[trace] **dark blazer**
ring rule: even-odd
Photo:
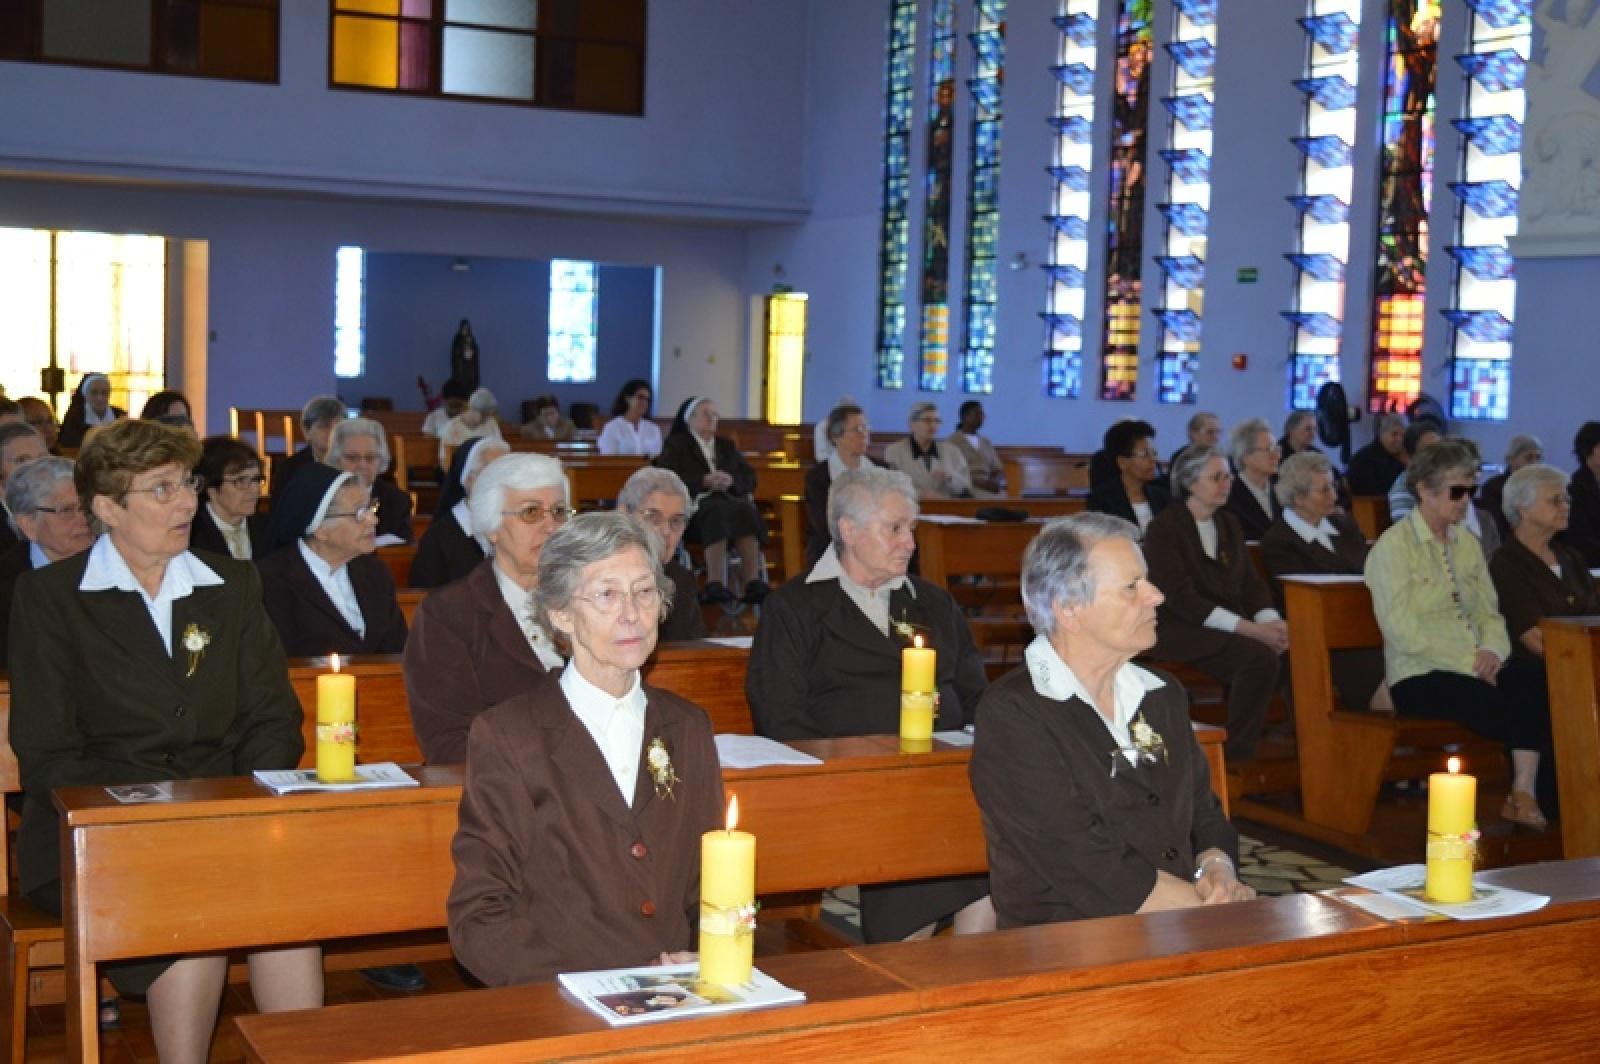
[[[831,485],[831,470],[827,459],[816,463],[807,473],[804,482],[804,498],[806,513],[806,572],[809,572],[831,543],[831,531],[827,518],[827,506]],[[863,467],[879,467],[870,457],[863,456]]]
[[[666,437],[661,452],[653,464],[677,474],[687,487],[692,497],[705,493],[703,478],[712,471],[692,433],[680,432]],[[734,481],[726,494],[747,498],[755,491],[756,474],[731,439],[718,435],[714,439],[714,453],[717,469],[730,474]]]
[[[6,668],[9,657],[9,631],[10,613],[17,580],[22,574],[32,571],[31,544],[22,539],[0,554],[0,669]]]
[[[675,588],[672,609],[661,621],[659,627],[659,642],[677,642],[705,638],[707,634],[700,605],[697,582],[693,573],[675,559],[664,567],[666,575],[672,580]]]
[[[1600,485],[1594,473],[1581,464],[1570,478],[1568,490],[1571,498],[1571,508],[1568,528],[1558,536],[1559,540],[1577,550],[1582,556],[1586,565],[1591,568],[1600,567]]]
[[[20,542],[23,542],[22,537],[13,529],[6,513],[0,508],[0,553],[8,551]]]
[[[411,522],[412,502],[410,494],[402,490],[390,479],[381,476],[374,481],[371,495],[379,504],[378,524],[375,534],[396,536],[406,543],[411,543],[414,538]]]
[[[1158,608],[1158,641],[1150,656],[1183,660],[1220,650],[1232,634],[1202,626],[1212,609],[1220,606],[1250,620],[1262,609],[1274,608],[1270,592],[1251,561],[1239,522],[1223,508],[1213,515],[1218,538],[1217,559],[1213,561],[1202,549],[1196,522],[1187,505],[1179,503],[1167,508],[1148,527],[1143,543],[1151,581],[1161,590],[1166,599]]]
[[[1561,573],[1559,579],[1543,561],[1513,535],[1507,538],[1489,561],[1489,570],[1499,601],[1500,613],[1505,618],[1514,656],[1534,657],[1522,643],[1520,637],[1545,617],[1586,616],[1600,614],[1600,597],[1583,558],[1575,549],[1560,542],[1552,542],[1551,548],[1560,563]]]
[[[1405,464],[1384,449],[1380,441],[1373,440],[1352,455],[1346,473],[1346,481],[1352,495],[1373,496],[1386,495],[1397,477],[1405,471]]]
[[[190,542],[191,549],[201,550],[231,558],[226,539],[207,510],[206,500],[202,499],[192,520]],[[259,561],[266,551],[267,533],[270,517],[265,513],[256,513],[248,516],[244,522],[251,546],[252,561]]]
[[[532,689],[540,683],[547,671],[533,651],[499,589],[491,560],[484,560],[464,578],[429,593],[418,608],[404,651],[404,674],[411,719],[425,760],[430,763],[459,763],[466,758],[468,731],[474,718],[485,709]]]
[[[1270,479],[1268,491],[1270,512],[1263,511],[1256,498],[1244,482],[1242,474],[1235,476],[1225,508],[1239,520],[1246,539],[1250,541],[1259,541],[1282,510],[1275,493],[1276,477]]]
[[[59,823],[50,792],[57,787],[122,784],[247,774],[259,768],[292,768],[302,755],[301,707],[290,685],[283,650],[261,604],[261,583],[253,565],[210,554],[196,556],[225,580],[221,585],[200,587],[173,604],[171,656],[162,645],[140,595],[117,591],[79,592],[89,551],[19,577],[14,598],[10,656],[12,693],[10,740],[18,760],[25,797],[18,851],[23,892],[49,885],[60,877]],[[210,636],[191,676],[181,638],[191,624]]]
[[[476,540],[466,533],[451,510],[435,515],[420,538],[410,572],[409,584],[413,588],[430,588],[441,587],[464,577],[482,564],[486,556]]]
[[[662,952],[692,949],[699,908],[700,836],[723,821],[721,775],[710,724],[703,710],[673,694],[646,686],[645,750],[658,738],[665,746],[679,780],[669,796],[659,796],[642,749],[632,806],[625,802],[599,749],[569,706],[554,674],[534,689],[482,713],[472,725],[458,829],[451,846],[457,872],[448,900],[449,936],[457,958],[482,982],[497,986],[549,979],[561,972],[647,965]]]
[[[1166,760],[1133,766],[1113,751],[1116,745],[1097,709],[1078,698],[1062,703],[1037,694],[1026,666],[1013,670],[990,687],[981,701],[982,727],[978,728],[969,772],[986,834],[992,892],[1000,927],[1007,928],[1136,912],[1154,887],[1160,870],[1188,881],[1198,854],[1215,846],[1237,861],[1238,837],[1211,788],[1207,763],[1191,728],[1186,692],[1172,677],[1158,673],[1167,685],[1145,694],[1138,713],[1166,743]]]
[[[292,455],[282,458],[274,457],[272,464],[269,499],[274,503],[294,476],[303,469],[316,463],[311,447],[306,445]]]
[[[1510,524],[1503,511],[1503,502],[1504,488],[1510,474],[1506,472],[1502,472],[1487,480],[1480,486],[1477,497],[1478,510],[1486,511],[1493,520],[1499,531],[1499,541],[1503,543],[1513,537]]]
[[[1136,515],[1120,475],[1103,480],[1091,488],[1086,506],[1089,510],[1121,517],[1137,525]],[[1156,482],[1145,486],[1146,499],[1154,515],[1159,515],[1173,501],[1166,489]]]
[[[303,558],[297,544],[292,543],[258,562],[266,611],[275,626],[288,657],[299,658],[331,654],[354,655],[396,654],[404,650],[407,629],[388,567],[373,554],[361,555],[348,563],[348,570],[367,630],[364,638],[351,629]]]
[[[57,447],[76,448],[80,446],[89,428],[85,420],[84,403],[69,403],[69,409],[64,413],[58,432]],[[114,419],[124,419],[127,415],[125,410],[108,404],[108,411],[112,414]]]
[[[1280,513],[1260,539],[1263,562],[1273,580],[1272,590],[1279,610],[1283,609],[1282,592],[1276,579],[1288,575],[1311,574],[1363,574],[1368,545],[1358,526],[1346,514],[1334,513],[1328,519],[1337,533],[1333,538],[1334,550],[1330,552],[1319,543],[1306,541],[1288,525]]]

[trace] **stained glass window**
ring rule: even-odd
[[[880,240],[877,351],[877,383],[880,388],[899,389],[904,387],[905,290],[908,267],[910,180],[909,149],[913,108],[916,0],[891,0],[889,7],[888,50],[886,65],[886,87],[882,211]]]
[[[1532,29],[1527,0],[1466,0],[1470,10],[1469,53],[1457,58],[1466,78],[1463,114],[1454,124],[1462,132],[1461,181],[1451,186],[1457,197],[1455,240],[1448,250],[1454,261],[1453,306],[1444,314],[1452,326],[1451,416],[1464,419],[1504,420],[1508,417],[1516,283],[1508,241],[1517,229],[1516,198],[1521,185],[1521,132],[1525,109],[1523,77],[1530,52]]]
[[[591,382],[596,379],[597,367],[598,284],[597,266],[594,262],[558,259],[551,261],[547,345],[547,378],[552,382]]]
[[[1370,361],[1369,407],[1374,411],[1403,408],[1420,395],[1426,265],[1433,172],[1436,59],[1441,0],[1389,0],[1387,33],[1373,337]]]
[[[365,290],[365,252],[361,247],[343,246],[336,251],[334,363],[335,376],[341,378],[361,377],[364,373]]]
[[[1166,220],[1161,252],[1154,260],[1163,273],[1160,302],[1154,313],[1161,325],[1157,359],[1158,401],[1164,403],[1194,403],[1197,397],[1197,374],[1203,312],[1207,219],[1209,212],[1217,0],[1174,0],[1174,32],[1166,47],[1174,61],[1173,94],[1161,100],[1168,113],[1168,147],[1161,152],[1169,167],[1166,201],[1160,208]]]
[[[954,139],[956,22],[956,0],[934,0],[930,29],[930,53],[928,95],[928,133],[921,298],[922,311],[919,386],[924,391],[942,391],[946,389],[949,357],[949,268],[952,164]]]
[[[1082,386],[1082,356],[1090,203],[1087,187],[1093,161],[1094,79],[1097,58],[1096,35],[1099,0],[1060,0],[1054,22],[1059,34],[1056,65],[1052,69],[1057,81],[1055,109],[1049,120],[1055,132],[1051,167],[1051,197],[1046,219],[1050,226],[1048,252],[1044,268],[1048,279],[1043,317],[1046,324],[1043,366],[1045,394],[1054,397],[1079,398]]]
[[[963,390],[970,393],[992,393],[997,292],[997,245],[999,222],[999,184],[1002,132],[1006,0],[974,0],[972,44],[974,77],[968,82],[973,99],[966,244],[966,271],[965,344],[962,367]]]
[[[1140,329],[1142,230],[1145,196],[1146,144],[1149,104],[1149,75],[1152,52],[1152,0],[1121,0],[1116,35],[1117,54],[1113,98],[1106,269],[1106,322],[1101,357],[1101,399],[1133,400],[1137,383]]]
[[[1349,207],[1352,198],[1354,174],[1350,156],[1356,136],[1356,90],[1359,74],[1359,26],[1362,0],[1309,0],[1307,16],[1299,20],[1307,36],[1307,57],[1302,77],[1293,84],[1306,96],[1302,134],[1295,142],[1303,146],[1298,193],[1288,198],[1297,211],[1295,250],[1288,255],[1294,268],[1293,309],[1285,314],[1290,323],[1289,405],[1295,409],[1311,409],[1321,385],[1340,379],[1340,351],[1345,290],[1345,270],[1350,248]]]

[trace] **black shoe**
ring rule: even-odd
[[[760,605],[771,591],[770,587],[765,581],[756,580],[751,582],[744,588],[743,601],[751,605]]]
[[[701,595],[701,603],[717,605],[729,605],[737,602],[738,598],[722,582],[709,582]]]
[[[397,965],[363,969],[359,972],[363,977],[376,986],[385,989],[403,992],[416,992],[427,988],[427,982],[424,974],[418,966],[411,964]]]

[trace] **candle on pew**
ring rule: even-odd
[[[730,798],[724,829],[706,832],[702,837],[701,870],[701,904],[699,938],[700,980],[709,983],[727,986],[745,985],[752,979],[755,920],[755,838],[751,833],[737,831],[738,807],[736,795]]]
[[[1460,758],[1451,757],[1448,762],[1448,772],[1431,774],[1429,780],[1428,831],[1425,894],[1429,900],[1445,903],[1459,903],[1471,900],[1477,833],[1475,821],[1476,777],[1460,772]]]
[[[355,751],[356,678],[352,675],[340,673],[340,658],[336,654],[331,657],[332,672],[318,676],[316,682],[317,704],[317,730],[316,769],[319,782],[342,782],[354,779]]]
[[[913,645],[902,650],[902,689],[900,713],[900,737],[904,749],[931,749],[936,699],[936,649],[923,646],[923,637],[919,634],[914,637]]]

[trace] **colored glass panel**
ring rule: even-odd
[[[1001,158],[1006,0],[975,0],[973,7],[973,76],[969,83],[974,101],[971,130],[966,248],[966,314],[962,374],[963,390],[971,394],[992,393],[997,289],[997,238],[999,222],[999,171]]]
[[[913,108],[916,0],[891,0],[889,7],[888,42],[886,62],[883,182],[880,231],[877,348],[877,386],[886,389],[904,388],[904,336],[906,324],[905,288],[907,283],[910,191],[910,140]]]
[[[1101,355],[1101,399],[1133,400],[1137,388],[1142,288],[1143,219],[1145,202],[1151,59],[1153,52],[1152,0],[1120,0],[1116,36],[1116,59],[1113,94],[1106,266],[1106,323]],[[1184,196],[1183,202],[1205,204]]]
[[[1087,191],[1093,156],[1094,80],[1097,63],[1096,35],[1098,0],[1060,0],[1053,22],[1060,34],[1053,68],[1057,82],[1054,112],[1047,118],[1055,133],[1052,150],[1050,198],[1046,219],[1050,227],[1047,257],[1043,267],[1047,280],[1043,318],[1046,326],[1042,364],[1044,392],[1051,397],[1078,398],[1082,389],[1083,320],[1086,310],[1086,276],[1091,205]]]
[[[924,222],[921,289],[922,311],[919,386],[923,391],[945,391],[949,364],[949,267],[955,103],[956,0],[935,0],[930,25],[927,164],[924,179]]]

